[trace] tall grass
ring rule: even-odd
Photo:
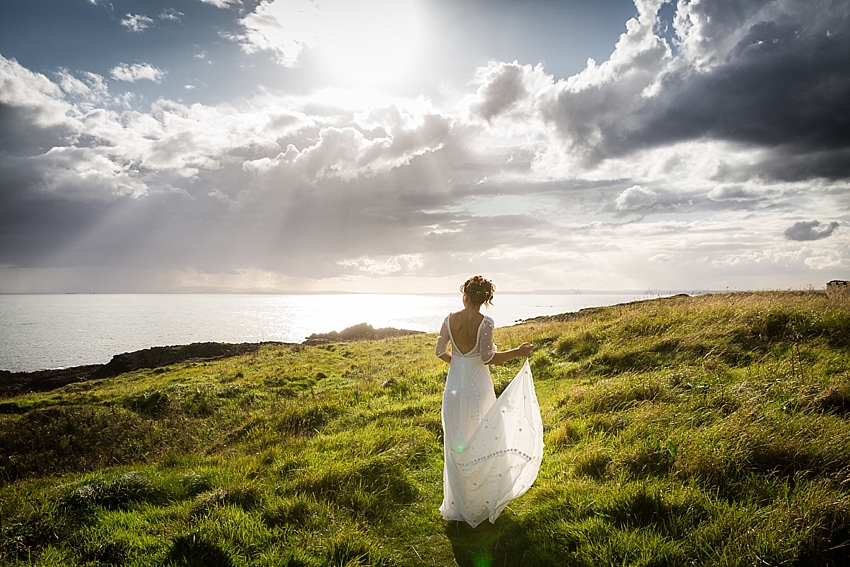
[[[540,319],[496,331],[502,349],[530,340],[538,345],[531,361],[545,426],[546,455],[536,485],[496,522],[475,528],[442,520],[437,510],[442,496],[442,440],[440,402],[446,366],[432,355],[433,335],[306,347],[268,346],[253,353],[214,362],[173,365],[4,400],[16,412],[0,415],[0,562],[9,565],[493,565],[845,565],[850,553],[850,309],[815,292],[766,292],[662,299]],[[519,360],[491,369],[499,392],[520,366]]]

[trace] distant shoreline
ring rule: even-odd
[[[364,292],[342,291],[297,291],[204,289],[198,290],[140,292],[104,292],[82,291],[30,292],[0,292],[0,296],[43,295],[151,295],[256,295],[260,296],[279,295],[287,296],[292,295],[401,295],[446,296],[457,295],[458,292]],[[497,294],[508,295],[628,295],[651,296],[684,294],[693,295],[716,294],[755,291],[766,291],[764,290],[732,289],[715,290],[711,289],[688,289],[684,290],[662,289],[653,289],[600,290],[579,288],[581,289],[519,291],[497,290]]]
[[[117,353],[131,352],[153,346],[182,345],[198,342],[215,342],[235,344],[269,341],[300,343],[312,334],[343,329],[365,321],[377,327],[391,327],[429,332],[437,331],[445,315],[460,305],[460,294],[315,294],[285,295],[241,294],[21,294],[0,296],[0,331],[5,340],[0,346],[0,369],[18,373],[106,363]],[[501,327],[541,315],[576,311],[587,307],[655,298],[642,294],[517,294],[497,291],[496,303],[487,312]]]

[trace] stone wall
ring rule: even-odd
[[[835,299],[841,298],[842,299],[850,299],[850,282],[841,280],[834,280],[827,283],[826,293],[829,297]]]

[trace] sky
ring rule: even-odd
[[[831,279],[850,279],[850,1],[832,0],[311,0],[0,0],[0,293],[308,292],[329,291],[414,293],[453,292],[469,275],[484,274],[501,290],[738,290],[822,288]]]

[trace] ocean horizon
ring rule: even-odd
[[[149,348],[202,342],[251,343],[271,341],[301,343],[311,334],[339,331],[356,324],[367,323],[376,328],[389,327],[436,333],[445,314],[462,308],[459,293],[431,294],[301,293],[297,294],[86,294],[68,293],[64,294],[0,294],[0,370],[19,372],[106,363],[116,354]],[[533,317],[578,311],[585,308],[625,303],[669,295],[674,292],[647,292],[615,293],[574,291],[570,292],[499,292],[492,307],[482,311],[494,318],[497,326],[507,326]]]

